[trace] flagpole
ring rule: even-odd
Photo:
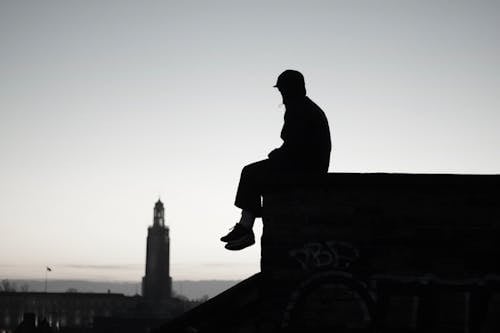
[[[50,267],[46,266],[45,271],[45,294],[47,291],[47,280],[48,272],[50,272],[53,270]]]

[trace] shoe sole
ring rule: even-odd
[[[235,251],[243,249],[252,245],[255,244],[255,239],[252,235],[252,237],[244,237],[234,241],[227,243],[225,246],[226,249]]]

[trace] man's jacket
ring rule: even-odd
[[[305,96],[292,101],[286,104],[286,111],[284,117],[284,125],[281,132],[281,136],[283,143],[281,147],[272,151],[269,155],[269,159],[285,166],[299,171],[324,173],[328,172],[331,148],[330,130],[327,119],[323,111],[311,100]]]

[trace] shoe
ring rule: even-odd
[[[252,230],[249,230],[247,233],[238,239],[228,242],[225,246],[226,249],[235,251],[243,249],[252,245],[255,243],[255,238],[254,234]]]
[[[252,232],[252,230],[242,226],[241,224],[237,223],[231,230],[228,234],[219,239],[223,242],[231,242],[239,239],[244,236],[250,232]]]

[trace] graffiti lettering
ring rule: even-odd
[[[325,242],[316,242],[306,243],[303,247],[289,251],[289,255],[295,259],[301,266],[305,270],[312,270],[326,267],[344,270],[348,269],[352,263],[359,259],[359,250],[349,243],[338,241],[329,241]]]

